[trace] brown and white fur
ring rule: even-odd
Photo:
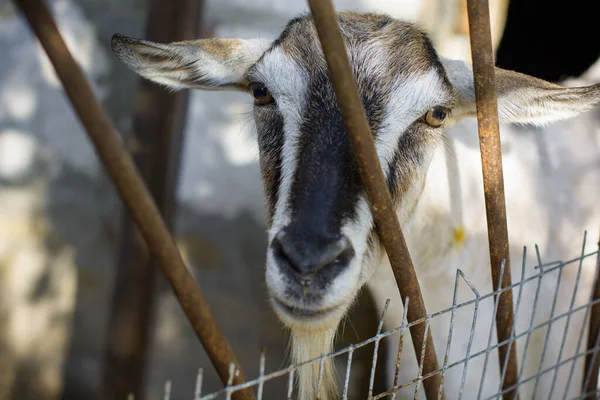
[[[173,89],[242,90],[255,95],[254,117],[256,122],[262,178],[265,192],[269,246],[267,251],[266,282],[275,312],[291,332],[293,360],[300,363],[331,351],[338,326],[360,290],[380,264],[377,275],[382,285],[374,290],[383,299],[395,291],[392,280],[385,276],[386,256],[374,232],[373,222],[332,89],[322,51],[310,15],[292,20],[277,40],[209,39],[167,44],[161,44],[115,35],[111,45],[117,56],[139,75]],[[450,151],[445,128],[475,113],[472,71],[466,62],[439,58],[426,35],[413,25],[383,15],[340,13],[338,18],[398,217],[414,250],[415,264],[430,313],[450,304],[456,267],[480,276],[482,285],[489,287],[485,231],[469,236],[469,221],[486,226],[482,196],[476,195],[478,205],[462,211],[458,223],[455,204],[473,180]],[[518,73],[497,69],[498,102],[502,121],[541,125],[575,116],[600,103],[600,86],[565,88]],[[315,398],[318,364],[300,370],[298,381],[301,400]],[[335,398],[335,380],[332,366],[327,364],[320,398]],[[470,323],[459,323],[455,329],[453,351],[463,351]],[[439,355],[443,354],[447,328],[432,327]],[[446,394],[455,397],[458,386],[456,379],[446,378]],[[448,115],[444,127],[431,122],[431,110],[437,110],[436,116]],[[458,246],[451,245],[456,229],[468,229]],[[479,379],[467,383],[467,393],[475,395]],[[536,205],[520,203],[522,217]],[[490,377],[497,362],[490,361]],[[487,334],[476,340],[487,342]],[[479,312],[491,314],[491,308]],[[455,184],[462,178],[463,187]]]

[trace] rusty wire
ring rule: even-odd
[[[511,286],[511,273],[508,240],[508,235],[502,164],[502,159],[495,80],[494,54],[492,44],[488,0],[467,0],[469,27],[475,87],[477,115],[483,175],[493,288]],[[499,359],[503,388],[515,387],[518,380],[518,371],[516,353],[516,343],[508,342],[512,335],[514,321],[513,300],[512,291],[508,290],[497,297],[498,309],[496,316],[497,341],[510,343],[499,348]],[[513,389],[502,394],[505,400],[518,398],[518,393]],[[506,265],[502,277],[500,270],[503,263]]]
[[[600,275],[596,272],[593,288],[592,301],[594,304],[591,308],[587,345],[588,352],[586,356],[584,374],[584,380],[582,383],[582,394],[590,393],[584,398],[588,400],[596,399],[598,382],[598,376],[600,369],[600,349],[599,345],[600,333],[600,306],[597,302],[600,297]],[[597,271],[600,264],[600,252],[597,257]],[[600,250],[600,238],[597,246]]]
[[[377,232],[387,252],[402,299],[410,298],[410,305],[407,316],[409,323],[427,316],[421,291],[408,249],[388,189],[375,148],[370,129],[338,24],[335,11],[330,0],[308,0],[311,11],[330,73],[332,83],[351,146],[358,165],[360,176],[368,196]],[[411,327],[410,331],[418,361],[422,363],[424,376],[439,369],[431,333],[427,328],[427,324],[421,323]],[[437,400],[441,389],[441,375],[435,374],[423,382],[427,398]]]
[[[159,263],[163,274],[169,282],[190,322],[224,384],[228,383],[231,364],[236,368],[231,382],[245,383],[245,376],[231,348],[220,330],[201,290],[188,270],[168,229],[132,161],[121,142],[119,134],[105,111],[94,95],[91,86],[69,52],[45,3],[39,0],[15,0],[46,52],[76,112],[107,171],[145,240],[151,253]],[[254,394],[248,389],[235,394],[236,399],[254,399]]]

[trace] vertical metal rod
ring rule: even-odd
[[[526,273],[527,253],[527,248],[528,247],[524,246],[523,251],[521,272],[519,290],[516,303],[515,309],[515,320],[518,320],[522,296],[525,280]],[[501,371],[501,378],[499,384],[498,391],[501,392],[502,390],[502,382],[504,381],[506,369],[506,366],[508,362],[508,358],[504,358],[504,365]],[[511,332],[511,337],[514,337],[516,329],[516,324],[513,325]],[[515,339],[509,343],[509,347],[516,343],[516,339]],[[507,353],[507,357],[508,355],[511,353]]]
[[[375,379],[375,373],[377,368],[378,356],[379,347],[381,339],[379,338],[375,340],[370,374],[368,392],[368,400],[371,400],[373,397],[373,390]],[[376,333],[377,336],[380,335],[383,327],[383,325],[390,301],[390,299],[387,299],[380,319],[378,325]]]
[[[350,374],[352,365],[352,361],[354,349],[352,348],[348,353],[348,357],[347,361],[345,377],[344,384],[343,392],[342,396],[342,400],[347,400],[348,398],[348,393],[350,381]]]
[[[598,388],[591,388],[593,389],[583,394],[587,397],[582,396],[577,398],[579,399],[583,398],[584,399],[599,399],[598,395],[600,392]],[[588,386],[591,379],[591,373],[594,372],[593,369],[587,370],[587,376],[584,377],[584,386]],[[594,348],[600,348],[600,335],[596,337],[596,342]],[[593,352],[591,363],[593,366],[596,356],[600,353],[596,352]]]
[[[466,352],[464,360],[464,365],[461,380],[460,389],[459,393],[458,400],[461,400],[463,397],[466,379],[468,371],[470,356],[471,358],[472,344],[473,346],[475,332],[481,297],[479,293],[473,285],[462,272],[460,269],[458,271],[463,279],[475,296],[476,300],[474,306],[472,322],[469,334],[469,338]]]
[[[537,260],[538,264],[537,267],[540,271],[537,281],[534,300],[530,320],[529,327],[527,331],[526,341],[524,346],[522,355],[521,360],[521,371],[518,376],[517,381],[520,381],[523,376],[527,359],[529,346],[532,338],[532,334],[534,330],[534,326],[537,307],[543,280],[546,272],[543,265],[538,245],[536,243],[535,247]]]
[[[287,391],[287,400],[292,400],[292,396],[294,387],[294,371],[296,370],[291,370],[288,376]]]
[[[170,380],[165,383],[164,392],[164,400],[169,400],[171,399],[171,395],[172,383]]]
[[[560,291],[562,280],[562,275],[565,268],[560,268],[558,273],[557,284],[556,284],[550,312],[550,316],[548,322],[541,358],[538,364],[538,368],[537,372],[533,391],[532,398],[536,398],[537,390],[540,379],[542,375],[542,371],[548,348],[551,342],[550,337],[555,320],[556,306]]]
[[[198,371],[196,380],[194,396],[194,400],[198,400],[201,396],[202,391],[203,379],[203,372],[204,372],[202,368],[201,367]]]
[[[453,298],[451,315],[450,320],[445,353],[442,368],[442,373],[440,381],[440,385],[443,385],[445,377],[446,370],[449,360],[449,356],[453,333],[456,314],[456,309],[458,292],[459,286],[460,270],[457,270],[455,277],[455,283],[453,293]]]
[[[408,318],[409,322],[425,318],[427,314],[417,278],[403,234],[388,189],[375,148],[366,115],[349,61],[334,9],[331,0],[308,0],[309,5],[323,50],[340,110],[347,132],[351,147],[357,162],[361,179],[367,193],[377,232],[387,252],[402,299],[409,297],[412,305],[408,310]],[[424,323],[413,326],[410,330],[418,362],[423,365],[423,376],[439,369],[431,333],[426,330]],[[440,384],[439,372],[423,382],[426,394],[428,399],[438,399]],[[425,350],[422,361],[421,349]]]
[[[415,399],[418,399],[419,395],[419,391],[421,383],[423,380],[423,364],[422,362],[419,366],[418,380],[415,385],[414,396]],[[425,335],[431,334],[429,329],[431,320],[429,317],[426,319],[425,330]],[[425,337],[423,341],[423,346],[424,346],[421,350],[422,354],[420,358],[423,360],[426,349],[425,347],[427,343],[425,339]],[[444,393],[442,392],[443,393],[438,393],[438,397]],[[440,388],[442,386],[441,382],[440,384]]]
[[[494,301],[494,308],[492,316],[492,320],[490,324],[490,328],[488,338],[488,342],[486,348],[484,364],[482,371],[481,378],[477,400],[481,400],[483,393],[484,383],[487,377],[487,372],[486,374],[489,358],[490,352],[491,352],[494,327],[497,314],[499,305],[498,301]],[[502,273],[505,266],[503,262],[501,272]],[[500,288],[498,287],[494,289],[499,292]]]
[[[238,361],[228,343],[220,330],[201,290],[187,269],[179,251],[135,166],[123,146],[120,136],[106,112],[95,97],[88,81],[70,53],[45,3],[39,0],[14,0],[16,4],[24,14],[47,54],[61,82],[70,101],[107,172],[136,223],[151,253],[160,264],[162,273],[169,282],[182,308],[203,345],[221,380],[226,383],[228,378],[229,364],[234,363],[239,373],[234,377],[233,384],[240,384],[246,381]],[[234,393],[236,399],[255,399],[251,389]]]
[[[568,396],[570,387],[575,370],[578,368],[578,363],[575,359],[571,365],[566,385],[564,389],[563,400],[566,400]],[[595,296],[594,288],[591,289],[589,296],[588,304],[591,306],[586,307],[583,321],[588,321],[588,317],[590,314]],[[588,333],[585,329],[581,329],[574,354],[579,354],[579,350],[583,342],[584,336]],[[598,354],[593,352],[592,351],[590,359],[586,357],[584,375],[582,383],[582,388],[585,388],[585,377],[587,374],[587,370],[586,366],[594,363],[594,354]],[[594,277],[592,280],[596,285],[599,278],[600,258],[598,254],[594,271]],[[591,342],[588,346],[596,347]],[[585,398],[585,396],[581,396],[581,398]]]
[[[404,302],[404,308],[402,322],[399,336],[397,357],[396,360],[394,379],[394,388],[398,388],[400,385],[400,369],[403,353],[403,349],[405,330],[408,325],[407,314],[407,310],[409,307],[409,298],[406,298]],[[443,396],[443,379],[440,379],[440,387],[438,396]],[[392,400],[395,400],[398,392],[398,390],[395,390],[393,395]],[[441,398],[437,399],[441,400]]]
[[[317,385],[316,392],[318,397],[316,398],[319,400],[327,400],[325,399],[321,399],[319,396],[320,391],[322,383],[324,372],[324,368],[325,358],[322,358],[319,364],[319,369]]]
[[[586,355],[584,377],[589,377],[583,382],[582,393],[592,393],[584,399],[588,400],[596,399],[596,392],[598,384],[598,375],[600,368],[600,356],[598,353],[600,349],[596,345],[600,332],[600,304],[594,304],[591,309],[587,346],[588,351],[593,350]],[[600,274],[597,271],[593,289],[593,302],[600,298]],[[600,265],[600,252],[597,255],[597,269]],[[600,240],[597,245],[600,250]]]
[[[159,269],[149,253],[130,215],[125,212],[122,221],[120,245],[113,291],[103,370],[102,398],[108,400],[123,398],[126,393],[134,393],[139,400],[144,400],[144,379],[151,337],[150,333],[155,311],[156,287]],[[171,230],[184,129],[189,92],[183,91],[172,93],[146,80],[140,80],[135,97],[133,135],[128,141],[131,154],[167,225]],[[150,0],[145,35],[150,40],[160,42],[173,42],[197,37],[203,1],[187,0],[177,0],[170,2]]]
[[[509,252],[501,150],[495,80],[494,58],[492,46],[488,0],[467,0],[469,25],[475,87],[477,115],[478,122],[484,186],[493,288],[511,286],[511,273]],[[514,318],[512,289],[497,296],[498,310],[496,317],[497,341],[502,342],[510,340]],[[504,345],[499,348],[499,360],[501,373],[504,377],[502,384],[503,389],[517,384],[518,371],[515,342],[513,346]],[[505,400],[515,398],[518,392],[514,389],[502,395]],[[503,276],[499,276],[502,260],[506,263]],[[505,371],[501,370],[506,359],[508,360]]]
[[[581,281],[581,276],[586,252],[587,230],[584,234],[583,242],[581,252],[581,258],[579,262],[578,270],[568,313],[565,325],[558,356],[556,363],[559,365],[561,364],[563,352],[567,341],[567,336],[570,326],[571,318],[573,314],[573,310],[579,289],[579,285]],[[550,389],[547,393],[553,394],[559,368],[557,366],[553,372]],[[539,381],[536,378],[536,387]],[[547,327],[549,332],[551,325]],[[584,323],[585,325],[585,318]]]
[[[258,386],[257,395],[257,400],[262,400],[264,387],[264,381],[266,358],[266,350],[264,347],[261,352],[259,364],[259,377],[260,381]]]

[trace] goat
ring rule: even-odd
[[[338,326],[362,287],[372,278],[373,291],[381,299],[392,296],[398,308],[400,304],[383,249],[379,242],[329,78],[326,64],[311,17],[305,15],[290,21],[277,40],[208,39],[162,44],[115,35],[111,46],[119,59],[141,76],[171,89],[242,90],[253,95],[261,173],[266,198],[265,217],[268,230],[266,282],[273,309],[291,333],[293,361],[301,363],[332,350]],[[479,160],[465,150],[469,142],[477,147],[476,135],[456,140],[444,129],[475,113],[473,75],[467,62],[440,58],[425,33],[413,25],[381,14],[338,13],[338,19],[397,215],[407,237],[429,312],[448,307],[457,267],[463,269],[480,287],[490,288],[487,242]],[[569,89],[515,72],[496,69],[499,113],[502,121],[540,125],[572,117],[600,103],[600,85]],[[513,247],[540,238],[557,227],[556,220],[567,212],[567,204],[559,205],[548,196],[535,199],[535,185],[550,185],[525,174],[514,178],[524,163],[531,162],[524,149],[534,154],[536,148],[520,149],[517,142],[505,156],[509,225]],[[326,363],[320,394],[316,392],[318,362],[300,369],[297,379],[300,399],[336,397],[334,366]],[[571,195],[583,196],[582,187],[598,195],[599,170],[594,164],[584,183],[567,180],[551,184]],[[456,319],[452,355],[463,354],[471,321]],[[498,384],[497,361],[491,360],[484,393],[493,393]],[[448,370],[444,389],[449,397],[457,394],[461,377]],[[583,228],[579,225],[567,232],[559,232],[544,245],[553,248],[574,239],[565,236]],[[431,325],[439,353],[445,346],[447,328]],[[532,202],[553,203],[547,219]],[[487,343],[487,329],[477,326],[476,343]],[[478,379],[468,379],[466,393],[477,393]],[[581,222],[587,227],[600,216],[595,210]],[[491,319],[492,306],[481,306],[482,319]],[[414,374],[416,363],[403,365],[402,370]],[[525,364],[527,371],[535,371],[540,360]],[[541,296],[553,296],[553,288],[543,288]],[[481,368],[480,361],[471,361],[471,369]],[[534,340],[531,349],[540,349],[542,345]],[[575,341],[571,332],[569,346]],[[541,390],[538,397],[548,396]]]

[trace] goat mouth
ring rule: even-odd
[[[332,316],[338,311],[340,307],[336,306],[327,308],[317,309],[313,309],[303,308],[295,306],[291,306],[281,301],[274,297],[272,297],[272,302],[276,310],[290,318],[298,320],[299,319],[307,320],[316,319],[326,319],[331,316]]]

